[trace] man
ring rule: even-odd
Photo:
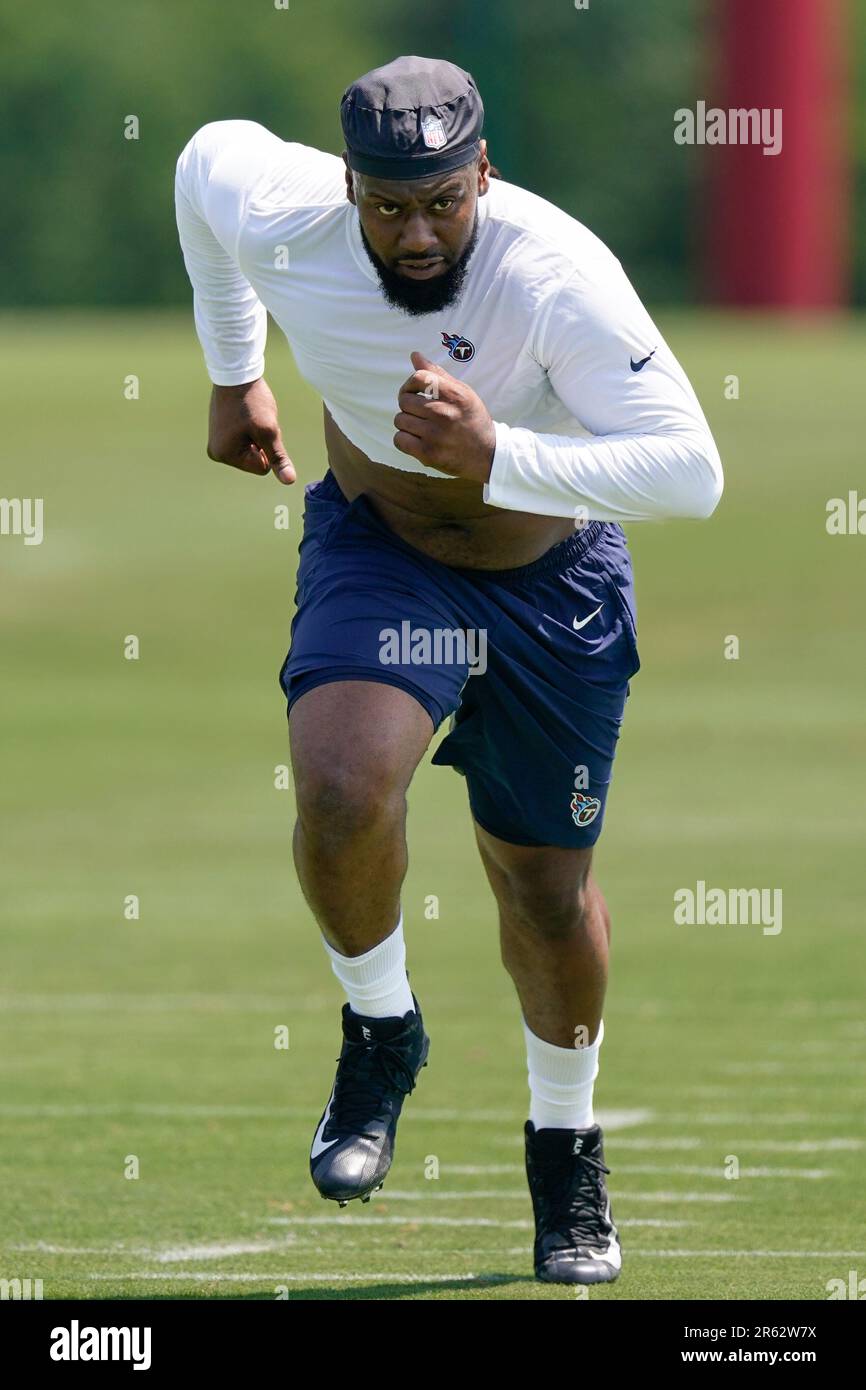
[[[177,178],[177,223],[194,294],[196,324],[213,386],[208,455],[245,471],[295,481],[263,370],[267,309],[289,339],[299,371],[322,395],[329,472],[307,490],[291,647],[282,670],[298,806],[293,848],[299,879],[347,999],[336,1081],[310,1150],[312,1178],[324,1198],[368,1201],[390,1168],[400,1110],[427,1058],[429,1042],[406,972],[400,893],[406,867],[405,792],[436,729],[451,720],[433,759],[464,774],[478,846],[499,910],[503,962],[515,982],[524,1020],[531,1094],[525,1157],[536,1222],[535,1270],[541,1280],[586,1284],[616,1279],[622,1258],[606,1189],[602,1135],[591,1106],[600,1049],[610,921],[591,867],[630,679],[639,668],[631,569],[621,521],[711,514],[722,488],[719,457],[692,388],[613,256],[587,229],[540,197],[490,176],[480,95],[470,75],[447,61],[405,56],[353,82],[342,99],[343,159],[279,138],[252,122],[226,121],[203,127],[180,155]]]

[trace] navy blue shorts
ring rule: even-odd
[[[432,758],[435,764],[452,766],[465,775],[473,818],[492,835],[519,845],[574,848],[593,845],[600,834],[617,740],[632,677],[639,669],[631,562],[624,534],[617,523],[590,522],[529,565],[498,571],[454,568],[429,558],[389,530],[362,495],[349,505],[331,473],[307,487],[291,646],[279,676],[289,707],[308,690],[328,682],[354,680],[383,682],[404,689],[425,708],[435,729],[450,718],[449,731]]]

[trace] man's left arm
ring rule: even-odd
[[[553,297],[536,329],[534,349],[560,402],[590,432],[588,437],[545,434],[495,421],[496,444],[484,500],[494,506],[531,513],[623,522],[671,517],[707,517],[715,510],[723,488],[722,464],[706,420],[685,373],[665,343],[618,262],[613,256],[596,262],[589,275],[577,269]]]

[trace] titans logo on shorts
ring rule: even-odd
[[[380,521],[364,496],[348,504],[331,473],[307,488],[291,645],[279,677],[289,705],[318,684],[349,680],[381,681],[404,689],[422,704],[436,729],[449,718],[449,731],[432,758],[435,764],[453,766],[466,777],[472,815],[485,830],[506,841],[529,846],[586,847],[595,843],[601,830],[616,745],[632,676],[640,669],[630,557],[620,525],[592,521],[531,564],[507,570],[471,570],[442,565],[401,540]]]

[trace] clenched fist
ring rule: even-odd
[[[207,452],[209,458],[250,473],[262,476],[271,470],[281,483],[292,484],[297,476],[281,440],[276,401],[263,377],[252,382],[236,386],[214,386],[211,395]]]
[[[396,448],[426,464],[450,475],[485,483],[489,480],[496,442],[494,422],[477,393],[441,367],[431,362],[419,352],[412,352],[411,359],[415,370],[402,385],[398,394],[399,410],[393,421],[397,429],[393,442]]]

